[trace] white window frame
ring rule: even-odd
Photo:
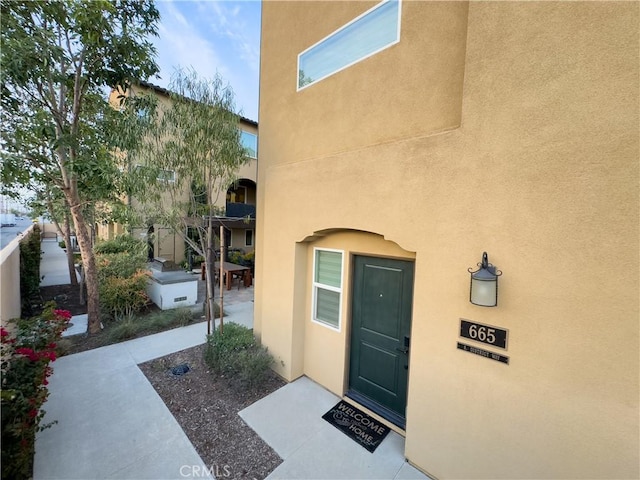
[[[313,260],[312,277],[312,294],[311,317],[311,321],[337,332],[341,332],[342,322],[342,307],[344,278],[345,252],[342,250],[319,247],[314,247],[312,262]],[[316,282],[316,257],[318,251],[322,251],[340,253],[341,257],[340,288],[335,287]],[[317,289],[320,288],[338,293],[339,295],[338,320],[338,325],[335,326],[323,320],[316,318]]]
[[[160,172],[171,174],[169,178],[162,178],[161,176],[157,176],[158,180],[170,183],[174,183],[175,181],[175,171],[171,170],[161,169]]]
[[[156,179],[162,182],[173,183],[174,183],[176,178],[176,174],[174,170],[160,169],[158,169],[162,172],[170,173],[171,174],[171,178],[163,178],[159,175],[156,176]],[[139,169],[152,168],[154,167],[147,167],[143,165],[137,163],[134,167],[135,170]]]
[[[252,247],[254,242],[255,234],[254,230],[252,229],[249,229],[245,230],[245,247]],[[250,232],[248,231],[252,232],[251,238],[252,242],[250,243],[251,244],[247,243],[247,232]]]
[[[240,129],[241,135],[241,139],[243,133],[248,135],[252,135],[255,137],[256,141],[256,147],[254,152],[253,155],[248,155],[249,158],[257,159],[257,152],[258,136],[256,133],[250,132],[246,130]],[[248,148],[244,145],[243,143],[243,147]],[[241,142],[242,144],[242,139]]]
[[[325,79],[362,61],[400,42],[401,34],[402,0],[384,0],[379,3],[325,37],[300,53],[297,58],[296,81],[297,91],[300,91]],[[301,86],[299,77],[300,71],[300,59],[305,53],[309,52],[329,39],[333,36],[337,34],[363,18],[390,1],[398,1],[397,34],[396,39],[380,48],[365,55],[352,62],[341,67],[319,78],[315,79],[309,83]]]

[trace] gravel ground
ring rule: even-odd
[[[217,377],[210,373],[203,358],[205,345],[201,345],[138,365],[179,423],[206,465],[220,479],[263,479],[283,461],[238,415],[239,411],[284,385],[284,381],[272,373],[261,389],[251,390],[243,388],[223,377]],[[172,368],[186,363],[190,369],[186,374],[179,376],[171,374]]]

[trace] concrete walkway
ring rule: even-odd
[[[320,417],[329,410],[341,399],[306,377],[302,377],[246,408],[239,413],[243,419],[285,461],[266,478],[275,479],[417,479],[429,480],[426,476],[404,460],[404,438],[392,431],[372,454]]]
[[[41,279],[40,286],[65,285],[71,283],[68,268],[66,252],[60,248],[56,239],[43,239],[41,243],[41,247],[43,254],[40,267],[40,275]],[[76,276],[79,281],[79,277],[76,271]]]
[[[57,424],[37,434],[34,468],[34,479],[159,479],[200,478],[205,466],[182,429],[137,365],[141,363],[204,343],[206,339],[206,323],[200,323],[60,358],[53,363],[54,371],[49,384],[50,395],[43,408],[47,412],[43,424],[57,420]],[[226,320],[252,327],[253,308],[236,306],[236,314],[228,310]]]

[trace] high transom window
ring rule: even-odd
[[[400,0],[385,0],[298,55],[298,91],[377,53],[399,42],[400,38]]]
[[[329,326],[339,330],[340,328],[342,285],[343,255],[341,251],[322,249],[314,249],[314,261],[313,302],[313,320]]]

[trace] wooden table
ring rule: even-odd
[[[228,262],[223,262],[223,271],[226,277],[227,290],[231,290],[232,277],[237,276],[241,281],[244,277],[246,272],[250,270],[250,268],[245,266],[240,265]],[[215,261],[214,266],[217,271],[220,271],[220,263]]]

